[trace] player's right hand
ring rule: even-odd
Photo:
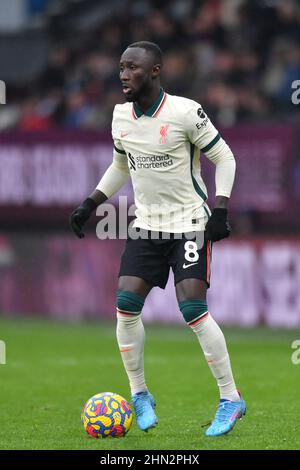
[[[83,227],[91,215],[93,211],[97,205],[95,201],[91,198],[87,198],[80,206],[73,211],[70,217],[70,225],[73,232],[79,239],[84,238]]]

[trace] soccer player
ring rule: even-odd
[[[133,185],[136,209],[135,226],[144,236],[128,238],[121,262],[117,298],[117,340],[130,385],[138,427],[145,432],[157,424],[154,398],[147,388],[144,372],[144,330],[141,313],[147,295],[154,286],[165,288],[171,266],[174,274],[177,299],[184,319],[197,336],[207,362],[219,388],[220,402],[214,419],[206,432],[206,436],[218,436],[229,432],[246,411],[246,405],[235,385],[224,335],[208,310],[206,295],[210,282],[210,263],[212,243],[230,236],[230,227],[227,220],[227,207],[234,180],[235,170],[235,160],[230,149],[206,115],[200,104],[187,98],[170,95],[161,88],[160,77],[162,62],[162,52],[156,44],[145,41],[130,44],[122,55],[120,61],[120,78],[127,103],[115,105],[112,123],[112,135],[114,143],[113,160],[94,191],[71,215],[71,226],[75,234],[81,239],[84,235],[81,230],[93,211],[122,187],[130,175]],[[200,175],[200,149],[215,165],[216,196],[214,208],[211,213],[206,203],[207,193],[205,185]]]

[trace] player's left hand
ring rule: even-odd
[[[231,229],[227,217],[228,212],[226,208],[216,208],[212,210],[212,214],[208,221],[206,225],[206,229],[205,236],[206,234],[206,239],[214,242],[226,238],[230,235]]]

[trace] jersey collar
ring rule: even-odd
[[[158,115],[164,104],[167,96],[163,89],[164,88],[160,88],[160,93],[153,105],[144,112],[141,109],[138,103],[136,102],[133,103],[133,107],[132,110],[134,118],[136,119],[142,116],[143,115],[145,115],[149,117],[155,117]]]

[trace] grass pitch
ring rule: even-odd
[[[0,437],[0,449],[56,449],[133,450],[137,449],[150,450],[253,449],[300,449],[299,393],[300,379],[300,365],[293,365],[291,361],[291,342],[300,338],[300,331],[271,331],[266,329],[224,330],[226,336],[236,380],[247,402],[248,410],[246,417],[238,423],[230,434],[217,438],[205,438],[202,426],[214,416],[218,399],[216,385],[205,362],[194,334],[186,327],[146,326],[146,375],[149,388],[156,398],[159,425],[147,433],[140,432],[135,423],[125,438],[93,440],[84,431],[80,421],[81,409],[86,400],[96,393],[106,391],[116,392],[130,399],[127,381],[116,343],[114,326],[99,324],[68,325],[36,320],[14,320],[0,319],[0,339],[5,340],[7,351],[7,365],[0,365],[0,414],[1,418]]]

